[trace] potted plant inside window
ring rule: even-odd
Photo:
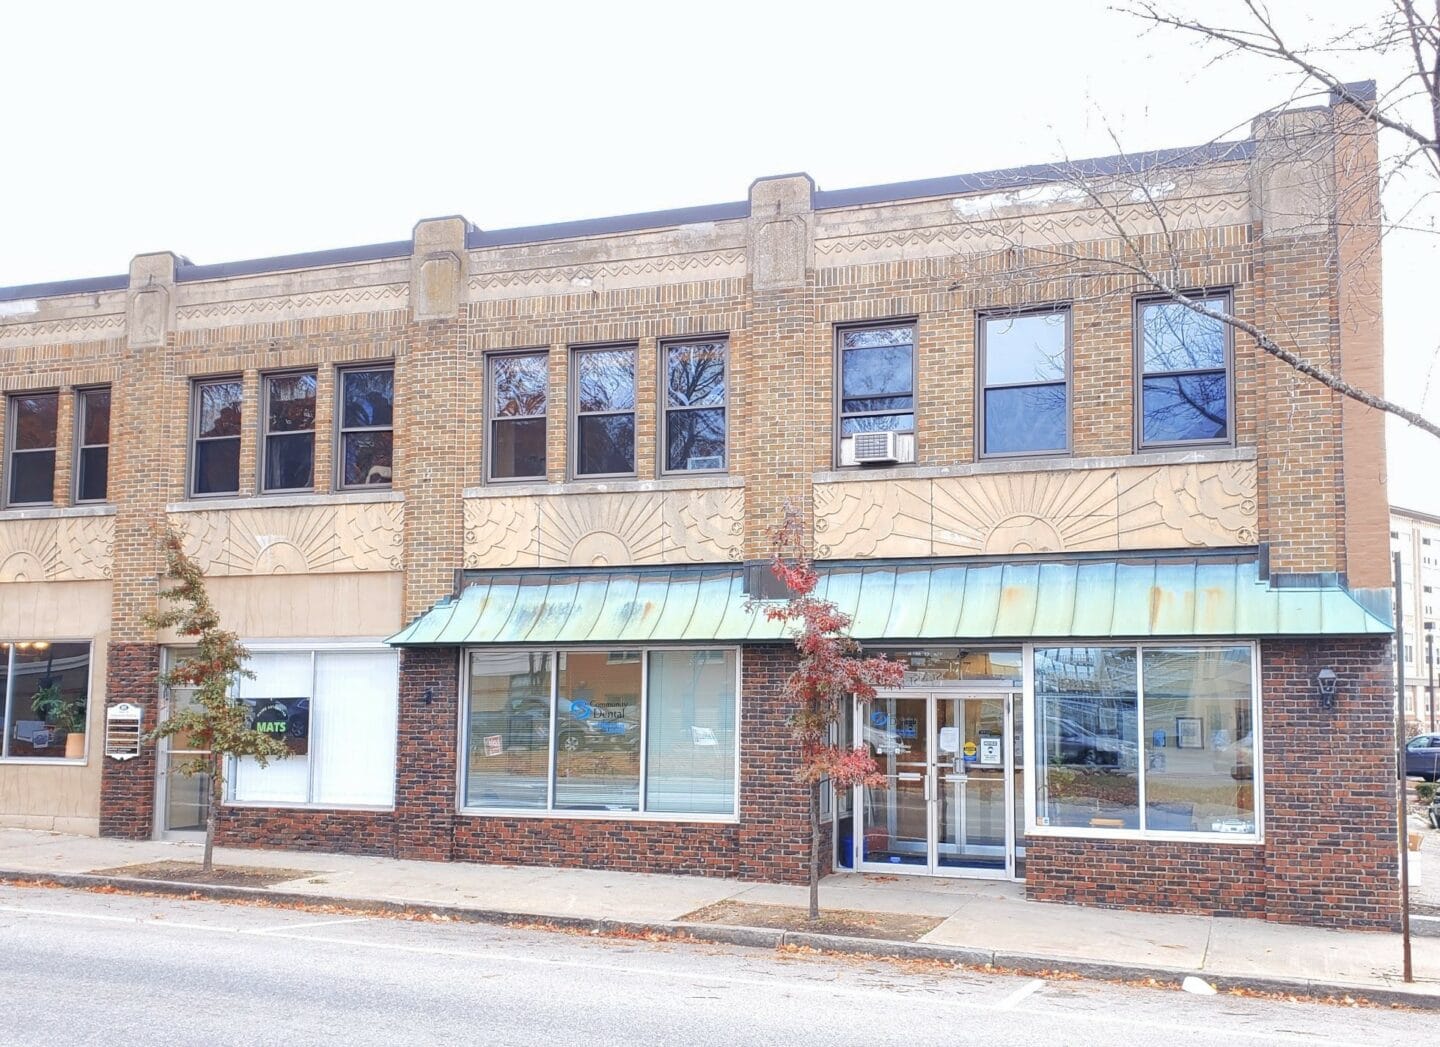
[[[70,760],[84,757],[85,745],[86,713],[85,702],[81,699],[63,697],[59,682],[51,682],[38,689],[32,701],[32,711],[54,730],[64,732],[65,742],[65,757]]]

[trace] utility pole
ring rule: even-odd
[[[1403,979],[1405,983],[1413,983],[1413,972],[1409,912],[1407,781],[1405,772],[1404,685],[1404,624],[1401,555],[1397,551],[1393,556],[1393,577],[1395,598],[1396,674],[1396,705],[1395,744],[1397,759],[1397,799],[1399,839],[1401,923],[1403,956]]]

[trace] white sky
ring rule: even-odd
[[[1194,144],[1246,126],[1255,113],[1288,100],[1295,82],[1280,70],[1249,59],[1209,64],[1210,52],[1175,34],[1150,33],[1100,0],[1029,0],[1007,3],[662,3],[315,3],[11,4],[0,22],[0,94],[8,118],[0,146],[0,286],[125,272],[136,253],[168,249],[206,263],[406,238],[418,218],[458,213],[489,229],[742,199],[757,176],[805,170],[824,188],[839,188],[1114,153],[1111,128],[1127,150]],[[1434,237],[1412,234],[1386,243],[1387,386],[1391,396],[1440,419],[1440,373],[1428,381],[1438,337],[1429,306],[1440,256]],[[1392,425],[1390,466],[1392,502],[1440,514],[1436,440]],[[1384,0],[1273,0],[1271,8],[1296,39],[1315,38],[1341,18],[1358,25]],[[1345,75],[1386,81],[1388,71],[1359,61]],[[1217,21],[1235,10],[1234,0],[1194,5]]]

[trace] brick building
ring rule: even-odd
[[[1169,274],[1200,301],[1248,317],[1362,385],[1379,385],[1380,355],[1374,128],[1342,104],[1260,117],[1249,140],[1132,157],[826,192],[801,175],[758,180],[738,203],[542,227],[486,232],[457,217],[424,221],[401,243],[204,266],[168,253],[136,257],[127,276],[1,289],[0,629],[5,701],[0,823],[132,837],[185,833],[201,825],[207,799],[164,747],[110,760],[100,739],[122,704],[149,726],[185,697],[157,683],[177,639],[144,627],[159,586],[155,525],[181,529],[223,616],[255,653],[236,696],[289,739],[293,755],[266,768],[234,766],[220,826],[225,841],[437,859],[575,865],[800,881],[806,873],[807,818],[779,695],[795,651],[745,604],[786,503],[803,511],[828,596],[855,616],[855,635],[907,663],[907,684],[848,717],[841,734],[877,755],[888,785],[829,798],[830,862],[844,868],[1021,879],[1040,898],[1362,927],[1389,927],[1396,915],[1390,672],[1381,421],[1276,363],[1212,318],[1139,293],[1119,260],[1136,244],[1165,250]]]

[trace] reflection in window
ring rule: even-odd
[[[497,479],[545,478],[546,473],[546,417],[549,377],[548,354],[536,353],[494,355],[489,358],[490,418],[490,478]]]
[[[393,367],[341,371],[340,443],[340,487],[388,486],[392,481],[394,380]]]
[[[197,382],[195,387],[193,469],[192,493],[196,495],[238,494],[239,489],[239,468],[242,414],[242,386],[239,379]]]
[[[0,744],[0,756],[18,759],[79,759],[85,757],[91,650],[89,643],[60,643],[42,640],[0,641],[0,697],[3,701],[3,740]]]
[[[1253,652],[1249,644],[1218,647],[1037,648],[1035,652],[1036,746],[1037,767],[1036,816],[1038,825],[1165,832],[1233,834],[1253,838],[1256,832]],[[1138,805],[1142,778],[1145,800],[1143,812]],[[1141,660],[1137,691],[1137,653]]]
[[[862,432],[887,431],[914,432],[914,327],[905,326],[843,330],[841,334],[840,367],[840,425],[842,438]]]
[[[1149,301],[1140,305],[1141,347],[1141,407],[1142,445],[1225,439],[1229,436],[1228,328],[1221,320],[1172,301]],[[1197,299],[1197,304],[1214,313],[1229,312],[1228,296]]]
[[[549,652],[527,651],[471,652],[470,656],[468,722],[464,806],[512,809],[545,809],[547,802],[553,654]]]
[[[307,490],[313,486],[314,434],[316,411],[316,373],[270,375],[265,377],[265,422],[262,489],[266,491]]]
[[[1037,648],[1034,653],[1036,718],[1037,820],[1039,825],[1119,829],[1140,829],[1139,792],[1138,701],[1135,648]]]
[[[1241,646],[1193,649],[1144,649],[1143,658],[1145,741],[1146,828],[1154,830],[1254,833],[1254,752],[1251,647]]]
[[[463,805],[471,809],[674,813],[728,816],[736,810],[737,695],[736,672],[738,655],[732,650],[671,650],[644,652],[632,649],[599,651],[483,651],[469,654]]]
[[[664,424],[665,467],[667,471],[698,471],[721,470],[726,467],[727,402],[726,343],[722,341],[698,342],[665,346],[665,401]]]
[[[575,436],[576,441],[575,472],[577,476],[626,475],[635,473],[635,347],[576,350],[574,355],[576,415]]]
[[[561,652],[559,658],[556,711],[555,804],[556,809],[603,810],[638,810],[640,773],[641,659],[622,657],[633,652]]]
[[[900,649],[876,648],[875,653],[905,665],[907,685],[946,680],[991,680],[1008,682],[1018,687],[1022,681],[1022,657],[1020,649],[998,650],[974,650],[965,648],[928,646],[920,648]]]
[[[983,397],[984,454],[1029,454],[1064,451],[1068,445],[1067,335],[1068,310],[985,317],[982,335]]]
[[[108,455],[110,436],[111,391],[108,386],[81,390],[77,394],[78,422],[76,496],[78,502],[105,501],[108,491]]]

